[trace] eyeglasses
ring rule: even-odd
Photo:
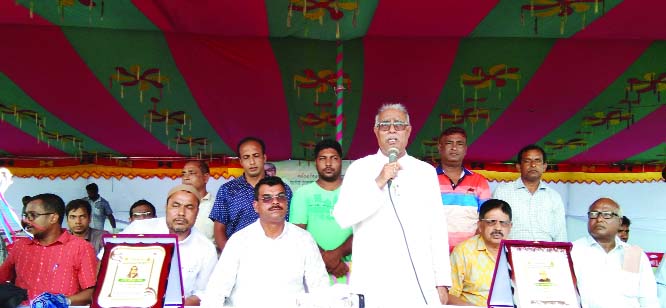
[[[404,131],[409,124],[401,121],[390,122],[388,121],[384,121],[376,124],[376,126],[379,130],[380,131],[389,131],[391,126],[393,126],[396,132],[397,131]]]
[[[529,165],[536,164],[534,165],[539,165],[543,164],[543,160],[541,159],[523,159],[520,161],[524,164]]]
[[[22,216],[23,218],[31,221],[34,220],[40,216],[54,214],[54,212],[41,213],[31,212],[26,212],[28,213],[23,213]]]
[[[614,217],[619,217],[619,215],[617,213],[609,211],[591,211],[587,213],[589,219],[596,219],[601,215],[602,218],[606,219],[610,219]]]
[[[132,213],[132,215],[133,217],[138,218],[148,216],[152,216],[152,212],[148,211],[149,212],[140,212]]]
[[[495,226],[498,222],[502,227],[506,227],[511,226],[512,222],[510,221],[499,220],[491,219],[480,219],[480,221],[482,221],[488,226]]]
[[[286,202],[287,200],[287,195],[284,193],[278,193],[280,194],[273,195],[269,194],[265,194],[260,197],[260,199],[262,202],[267,204],[270,203],[275,199],[277,199],[278,202]]]

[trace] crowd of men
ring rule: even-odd
[[[260,138],[248,137],[239,142],[236,149],[244,174],[222,185],[213,199],[206,186],[210,176],[209,166],[203,161],[187,161],[182,171],[182,184],[175,186],[166,194],[165,217],[156,217],[156,207],[146,200],[139,200],[129,208],[129,225],[122,234],[174,234],[178,237],[185,304],[213,307],[229,306],[291,306],[302,293],[324,292],[330,285],[345,284],[353,293],[364,294],[367,307],[452,304],[485,307],[502,239],[557,242],[567,242],[564,205],[560,195],[541,179],[548,166],[546,154],[538,145],[527,145],[517,154],[516,165],[521,177],[512,182],[501,184],[491,193],[487,180],[481,175],[465,168],[463,163],[467,150],[467,136],[464,128],[450,127],[439,135],[440,164],[435,167],[409,155],[406,150],[412,128],[407,110],[400,104],[385,104],[376,113],[373,129],[379,151],[353,162],[342,177],[342,147],[334,140],[323,140],[314,147],[314,163],[318,176],[316,181],[292,192],[289,186],[275,174],[275,166],[267,165],[266,147]],[[115,232],[116,222],[108,202],[100,196],[97,184],[86,185],[88,197],[66,203],[55,194],[40,194],[26,199],[21,224],[33,237],[17,241],[0,268],[0,281],[10,281],[27,291],[31,299],[43,292],[63,294],[72,305],[89,305],[96,282],[98,259],[104,255],[101,239],[107,218]],[[590,205],[588,213],[588,235],[573,242],[571,254],[583,307],[659,307],[656,281],[647,258],[640,248],[626,243],[630,224],[617,201],[601,197]],[[665,274],[661,269],[657,276],[662,287]],[[69,229],[60,228],[65,218]]]

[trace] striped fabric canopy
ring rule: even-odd
[[[0,0],[0,157],[81,157],[86,155],[144,157],[233,156],[236,142],[249,134],[266,140],[269,160],[311,159],[313,146],[320,138],[340,138],[347,159],[356,159],[377,150],[372,128],[376,111],[383,102],[403,102],[409,109],[413,129],[408,152],[425,160],[437,158],[437,135],[448,126],[462,126],[468,131],[468,161],[482,163],[511,161],[522,146],[532,143],[544,146],[552,162],[579,164],[587,163],[664,165],[665,157],[666,96],[666,42],[665,1],[653,0],[418,0],[267,0],[263,1],[119,0]]]

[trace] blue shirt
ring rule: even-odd
[[[222,185],[218,191],[209,218],[226,226],[226,233],[227,239],[236,232],[253,223],[259,218],[253,207],[254,197],[254,187],[248,183],[243,175]],[[289,203],[292,196],[292,192],[289,186],[285,183],[285,188]],[[288,210],[286,218],[288,221]]]

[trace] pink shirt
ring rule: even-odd
[[[56,294],[60,293],[69,296],[76,294],[85,289],[95,286],[96,278],[97,260],[92,246],[84,240],[69,234],[64,228],[60,237],[53,243],[47,246],[40,245],[38,241],[25,238],[18,239],[9,251],[7,259],[0,267],[0,281],[14,281],[15,285],[28,290],[28,297],[30,301],[43,292],[48,292]]]

